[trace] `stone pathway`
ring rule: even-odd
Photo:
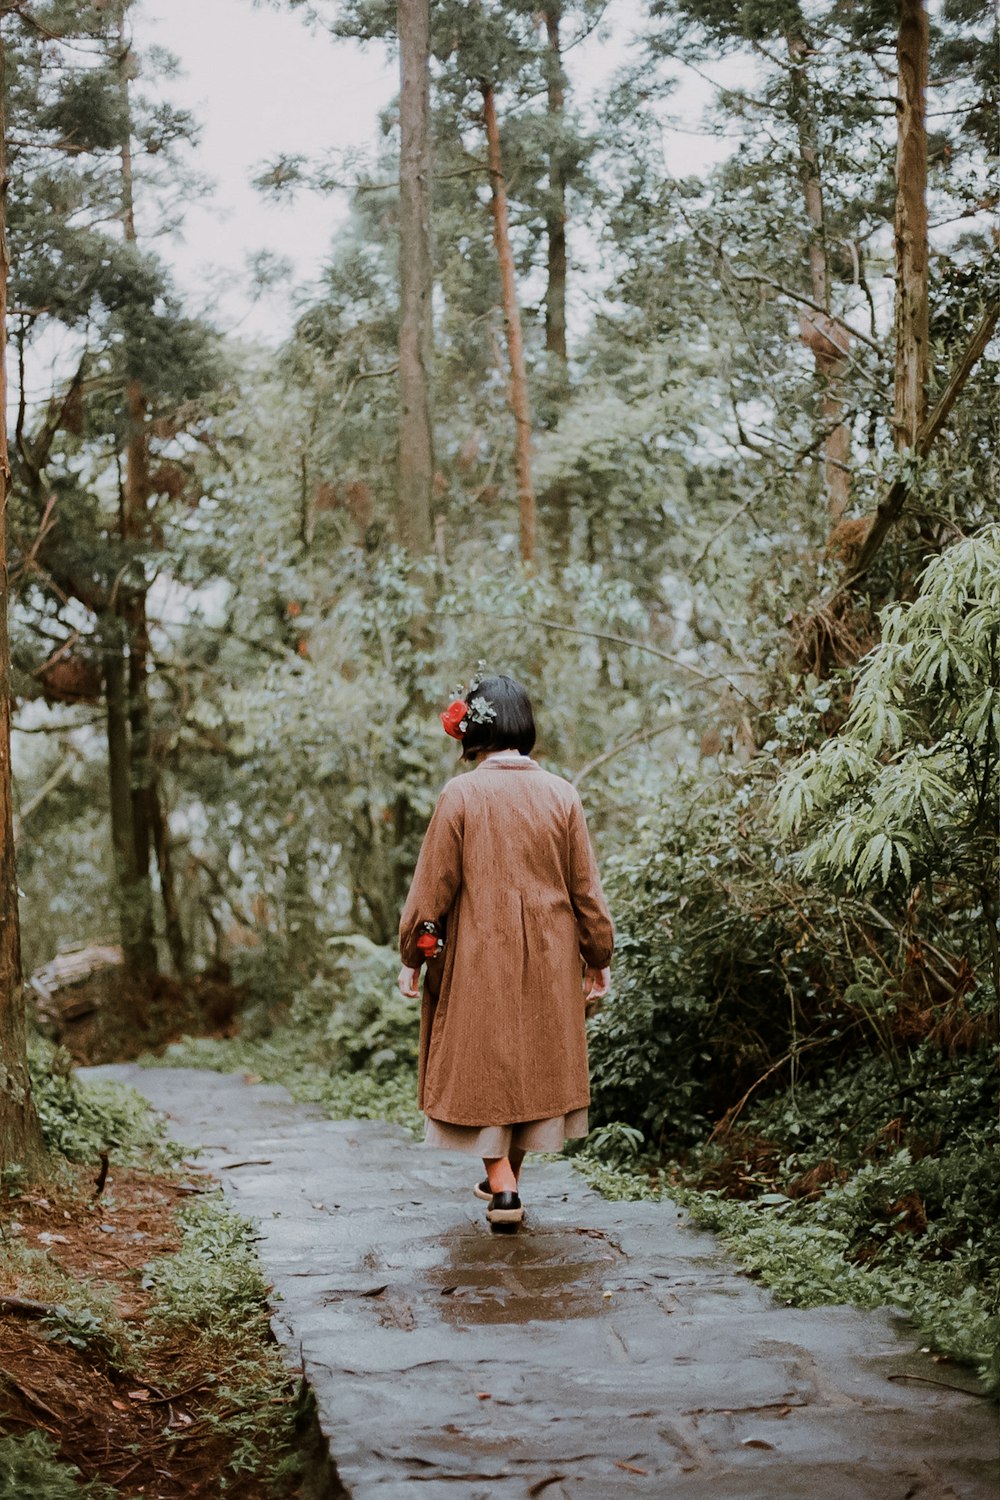
[[[529,1164],[524,1185],[530,1220],[517,1236],[491,1236],[472,1189],[473,1162],[431,1151],[387,1123],[329,1121],[276,1086],[248,1085],[240,1076],[117,1065],[80,1071],[130,1083],[167,1114],[177,1139],[207,1148],[197,1160],[220,1178],[239,1211],[260,1225],[259,1252],[274,1289],[275,1329],[314,1387],[322,1426],[346,1492],[358,1500],[529,1500],[597,1500],[637,1496],[693,1500],[993,1500],[1000,1494],[1000,1450],[995,1407],[961,1386],[972,1384],[960,1371],[920,1355],[908,1326],[891,1315],[839,1307],[808,1311],[781,1307],[670,1204],[603,1201],[566,1163]]]

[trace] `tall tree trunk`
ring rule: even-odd
[[[926,416],[929,324],[926,100],[929,48],[929,26],[925,0],[899,0],[899,26],[897,40],[898,81],[895,228],[895,255],[896,265],[894,414],[896,446],[901,450],[913,447]]]
[[[544,13],[546,35],[547,121],[550,134],[548,157],[548,192],[546,210],[547,282],[545,300],[545,345],[548,356],[549,403],[553,425],[568,389],[568,358],[566,317],[568,264],[567,247],[566,171],[562,144],[566,91],[566,78],[562,57],[560,28],[562,17],[561,0],[551,0]],[[570,559],[572,532],[571,492],[568,485],[558,479],[542,492],[540,503],[548,535],[547,547],[554,566],[564,566]]]
[[[813,353],[817,374],[821,382],[820,421],[826,434],[823,443],[823,486],[829,520],[833,527],[841,519],[850,501],[850,428],[841,420],[843,411],[842,377],[846,350],[846,332],[830,317],[830,281],[821,172],[813,109],[805,66],[809,48],[802,34],[795,32],[785,37],[791,63],[791,108],[799,149],[799,175],[810,232],[808,247],[811,298],[825,313],[808,310],[802,314],[802,337]]]
[[[567,249],[566,174],[562,144],[562,132],[564,121],[566,79],[562,61],[560,32],[561,6],[558,0],[553,0],[543,13],[548,47],[546,62],[548,127],[551,133],[548,157],[548,190],[546,212],[547,263],[547,283],[545,303],[545,346],[555,365],[552,376],[565,381],[567,359],[566,307],[567,293]]]
[[[397,532],[400,542],[413,553],[428,553],[433,547],[432,495],[434,470],[430,383],[432,353],[431,162],[429,84],[430,28],[430,0],[397,0],[397,19],[400,55],[399,277],[400,301],[399,350],[399,433],[397,499]]]
[[[484,81],[481,85],[483,100],[483,115],[487,140],[494,236],[500,271],[502,303],[510,367],[510,402],[515,422],[515,460],[519,506],[521,559],[528,567],[534,564],[536,545],[536,505],[532,474],[532,432],[520,310],[518,305],[514,259],[510,239],[508,205],[502,167],[500,140],[493,87]]]
[[[148,631],[145,588],[126,587],[121,590],[118,611],[126,629],[128,655],[123,694],[127,694],[127,729],[111,719],[119,710],[108,698],[109,777],[112,781],[123,772],[117,758],[125,754],[124,773],[128,779],[132,850],[123,864],[128,890],[123,892],[122,907],[131,910],[127,940],[123,928],[123,945],[129,970],[135,978],[150,979],[157,969],[150,862],[152,845],[150,803],[157,792],[150,754],[150,723],[148,693]],[[126,435],[125,470],[121,501],[121,534],[126,546],[140,545],[146,533],[149,486],[149,461],[146,419],[147,402],[142,382],[131,367],[131,353],[126,349]],[[134,62],[124,26],[129,0],[123,0],[119,34],[119,74],[124,124],[120,153],[123,237],[128,245],[136,244],[129,88]],[[119,846],[125,835],[124,826],[114,830],[116,801],[122,799],[121,787],[112,786],[111,799],[116,861],[120,865]],[[111,680],[117,693],[116,666],[111,666]],[[124,813],[124,802],[120,800],[119,813]]]
[[[31,1169],[42,1159],[42,1142],[33,1103],[27,1066],[25,1016],[21,964],[18,894],[13,829],[10,741],[11,721],[10,660],[8,629],[9,589],[7,561],[6,518],[11,485],[7,427],[6,329],[9,258],[6,230],[6,212],[9,183],[6,152],[5,85],[5,42],[2,29],[9,11],[0,9],[0,1169],[16,1163]]]

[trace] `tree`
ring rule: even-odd
[[[791,66],[789,78],[789,112],[794,122],[798,143],[803,202],[810,229],[808,245],[811,296],[814,306],[804,308],[801,315],[802,339],[812,351],[821,390],[819,415],[823,430],[824,471],[823,476],[827,510],[832,527],[844,516],[850,502],[850,430],[843,418],[843,394],[842,381],[850,339],[847,329],[831,316],[830,273],[822,178],[814,104],[808,82],[808,59],[810,52],[801,17],[796,15],[794,27],[785,34]]]
[[[397,15],[401,78],[399,174],[399,343],[398,534],[404,545],[414,552],[429,552],[432,541],[433,444],[430,391],[432,358],[431,165],[430,120],[430,0],[398,0]]]
[[[10,653],[8,630],[9,596],[6,528],[11,482],[7,427],[7,296],[9,267],[6,215],[8,185],[6,109],[6,42],[4,30],[10,8],[0,9],[0,1171],[15,1163],[32,1166],[41,1153],[41,1138],[32,1100],[27,1064],[16,862],[13,829],[10,742],[11,720]]]
[[[502,305],[510,368],[509,397],[515,424],[515,463],[520,524],[520,554],[522,562],[529,566],[534,565],[536,542],[536,506],[532,470],[532,427],[522,327],[510,234],[509,213],[493,84],[485,80],[482,84],[483,116],[487,145],[494,237],[500,276]]]
[[[926,394],[929,353],[929,291],[926,98],[929,60],[929,25],[925,0],[900,0],[897,58],[898,89],[895,217],[894,222],[896,280],[895,331],[894,423],[896,444],[901,449],[914,448],[926,414]]]
[[[152,180],[151,205],[171,172],[177,146],[192,138],[192,121],[183,113],[131,93],[138,63],[126,31],[130,2],[49,12],[43,32],[26,23],[18,35],[12,83],[24,117],[17,139],[18,187],[11,220],[20,383],[14,473],[19,528],[31,566],[24,576],[20,615],[52,658],[40,667],[23,646],[20,661],[34,694],[52,684],[55,701],[66,701],[49,667],[79,668],[76,697],[93,698],[104,688],[108,797],[120,932],[129,974],[144,985],[156,971],[155,906],[151,861],[155,854],[167,945],[179,973],[185,968],[161,779],[153,762],[148,587],[164,548],[162,513],[183,504],[185,472],[177,439],[198,420],[197,398],[219,375],[211,331],[183,316],[164,270],[140,246],[133,205],[136,162]],[[55,327],[75,353],[75,367],[58,372],[56,389],[34,432],[30,430],[27,394],[33,351]]]

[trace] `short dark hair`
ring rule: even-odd
[[[526,689],[513,678],[502,674],[482,678],[469,693],[470,700],[481,696],[494,711],[495,717],[488,722],[482,723],[470,720],[462,742],[464,760],[473,760],[477,754],[505,749],[515,749],[526,755],[533,749],[537,737],[531,703]]]

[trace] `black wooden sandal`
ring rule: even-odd
[[[524,1220],[524,1210],[517,1192],[506,1191],[493,1194],[486,1216],[491,1226],[518,1225]]]
[[[493,1195],[490,1187],[488,1178],[485,1178],[475,1185],[473,1189],[474,1195],[478,1198],[487,1202],[491,1201]]]

